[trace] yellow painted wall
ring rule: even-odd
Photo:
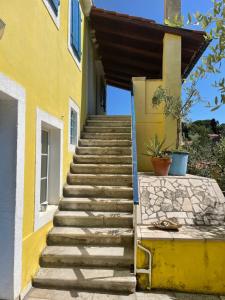
[[[154,92],[158,86],[162,85],[162,80],[147,80],[144,78],[133,78],[134,95],[135,101],[136,123],[137,148],[138,170],[141,171],[149,171],[151,168],[151,161],[150,157],[143,155],[145,152],[145,143],[149,141],[156,134],[162,139],[164,136],[164,117],[162,108],[158,109],[153,108],[152,103],[152,99]]]
[[[60,13],[60,28],[58,30],[42,0],[35,1],[27,0],[16,0],[12,1],[6,0],[0,0],[0,18],[7,24],[3,38],[0,42],[0,71],[24,87],[26,91],[26,118],[25,173],[24,208],[23,239],[23,272],[22,289],[25,288],[30,281],[32,275],[38,270],[38,258],[46,242],[46,234],[52,226],[51,223],[34,233],[35,177],[35,171],[36,111],[37,107],[64,121],[63,172],[63,179],[65,182],[66,177],[72,157],[72,153],[68,152],[68,129],[69,97],[73,98],[81,109],[81,126],[84,122],[86,117],[86,70],[85,66],[86,46],[86,40],[84,36],[87,29],[85,17],[83,15],[82,30],[82,71],[79,70],[68,49],[68,0],[61,0]]]
[[[163,76],[162,80],[149,80],[143,77],[134,77],[133,80],[134,96],[136,116],[137,144],[138,167],[138,171],[143,172],[152,171],[151,158],[143,155],[145,151],[145,143],[157,134],[161,140],[165,137],[167,140],[167,146],[171,145],[171,148],[175,148],[177,131],[176,125],[176,121],[170,117],[166,118],[163,112],[163,107],[156,109],[152,107],[152,98],[156,89],[160,86],[166,88],[170,94],[179,97],[181,92],[181,37],[169,34],[165,34],[164,38],[163,63]]]
[[[153,256],[152,273],[152,289],[165,289],[178,291],[211,294],[225,294],[225,242],[223,241],[170,241],[162,241],[143,240],[142,245],[151,251]],[[147,257],[144,252],[138,249],[137,258],[137,263],[139,269],[147,266]],[[148,275],[138,275],[138,284],[141,289],[146,289],[148,282]]]

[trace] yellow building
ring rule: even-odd
[[[137,144],[139,171],[149,171],[149,163],[142,158],[143,142],[148,136],[157,133],[162,137],[166,133],[168,139],[174,143],[176,136],[176,127],[173,120],[165,119],[162,110],[153,110],[151,100],[154,91],[160,84],[166,87],[179,97],[182,79],[186,78],[207,46],[203,33],[158,24],[152,21],[106,11],[93,7],[92,0],[41,0],[37,1],[23,0],[0,0],[0,140],[0,191],[0,298],[9,300],[24,296],[31,287],[31,282],[39,268],[39,258],[45,246],[48,233],[53,226],[53,218],[63,194],[63,188],[73,155],[88,115],[104,115],[106,111],[106,84],[133,91],[136,111]]]
[[[9,1],[5,0],[0,3],[1,18],[6,25],[4,35],[1,41],[0,50],[1,139],[6,135],[11,138],[1,149],[1,154],[4,158],[1,164],[1,175],[5,178],[1,181],[2,199],[6,200],[1,210],[1,236],[0,252],[5,254],[0,260],[1,266],[0,299],[14,299],[31,282],[31,277],[37,271],[39,256],[46,242],[46,234],[52,226],[52,218],[57,207],[75,146],[88,112],[92,114],[103,113],[97,106],[96,99],[104,86],[100,85],[102,74],[96,63],[95,54],[91,45],[88,22],[86,16],[91,7],[89,1],[83,1],[80,6],[78,1],[51,1],[47,0],[35,1]],[[45,202],[44,190],[46,181],[40,173],[45,154],[41,149],[41,142],[44,138],[49,146],[49,156],[53,158],[49,163],[49,193],[49,207],[46,212],[40,213]],[[80,23],[75,24],[75,29],[71,28],[72,18],[80,18]],[[6,220],[2,220],[2,210],[8,214]],[[73,121],[76,127],[71,134],[70,125]],[[72,34],[76,34],[76,30],[80,31],[73,42]],[[1,239],[5,239],[4,246]]]

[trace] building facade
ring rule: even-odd
[[[28,287],[38,267],[39,256],[46,242],[46,234],[52,226],[52,219],[62,193],[62,189],[80,132],[86,118],[87,113],[95,114],[104,112],[96,100],[104,88],[104,83],[99,65],[95,59],[95,55],[90,38],[90,30],[86,14],[90,7],[89,1],[67,0],[57,1],[53,0],[29,1],[9,1],[5,0],[0,3],[1,18],[6,25],[4,35],[0,43],[0,104],[1,124],[0,129],[2,162],[1,169],[0,234],[0,252],[5,254],[0,257],[0,299],[15,299],[21,291]]]

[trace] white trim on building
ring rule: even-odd
[[[25,111],[25,102],[26,98],[25,89],[19,85],[19,84],[5,76],[4,74],[0,73],[0,95],[6,95],[9,99],[9,101],[17,101],[17,138],[16,161],[16,184],[14,209],[13,207],[11,211],[15,214],[13,215],[15,216],[9,215],[10,218],[14,219],[14,229],[11,238],[12,239],[11,243],[15,249],[12,251],[13,255],[10,260],[9,265],[13,263],[13,270],[3,270],[4,272],[2,275],[0,271],[0,276],[6,276],[6,272],[12,272],[11,277],[11,286],[6,287],[8,291],[13,299],[17,298],[19,296],[21,287],[22,269],[22,243],[23,221],[24,190],[24,175],[25,153],[25,118],[26,120]]]
[[[43,0],[43,2],[45,5],[50,15],[58,30],[59,30],[60,26],[60,8],[61,4],[59,5],[58,10],[58,14],[56,15],[54,11],[49,2],[49,0]]]
[[[55,212],[57,210],[59,201],[62,193],[63,157],[63,121],[53,116],[48,113],[43,111],[38,108],[37,110],[36,131],[36,172],[35,195],[35,210],[34,227],[34,231],[35,231],[42,227],[52,220]],[[40,208],[40,189],[41,167],[41,133],[43,128],[48,130],[50,134],[50,139],[49,170],[48,195],[48,205],[46,211],[42,212]]]
[[[80,136],[80,109],[76,103],[71,97],[69,100],[69,107],[68,124],[68,146],[69,152],[75,152],[75,149],[78,144],[78,143]],[[76,145],[70,143],[71,141],[71,110],[74,110],[77,114],[77,144],[74,144]]]

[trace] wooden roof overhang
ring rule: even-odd
[[[106,83],[113,86],[128,90],[132,89],[131,77],[145,77],[151,79],[162,79],[163,40],[165,33],[169,33],[178,35],[182,37],[182,78],[185,79],[189,74],[205,50],[209,43],[204,38],[205,33],[201,31],[196,31],[180,28],[176,28],[164,25],[158,24],[154,21],[150,20],[109,11],[93,7],[90,14],[91,26],[99,57],[102,61],[105,74]]]

